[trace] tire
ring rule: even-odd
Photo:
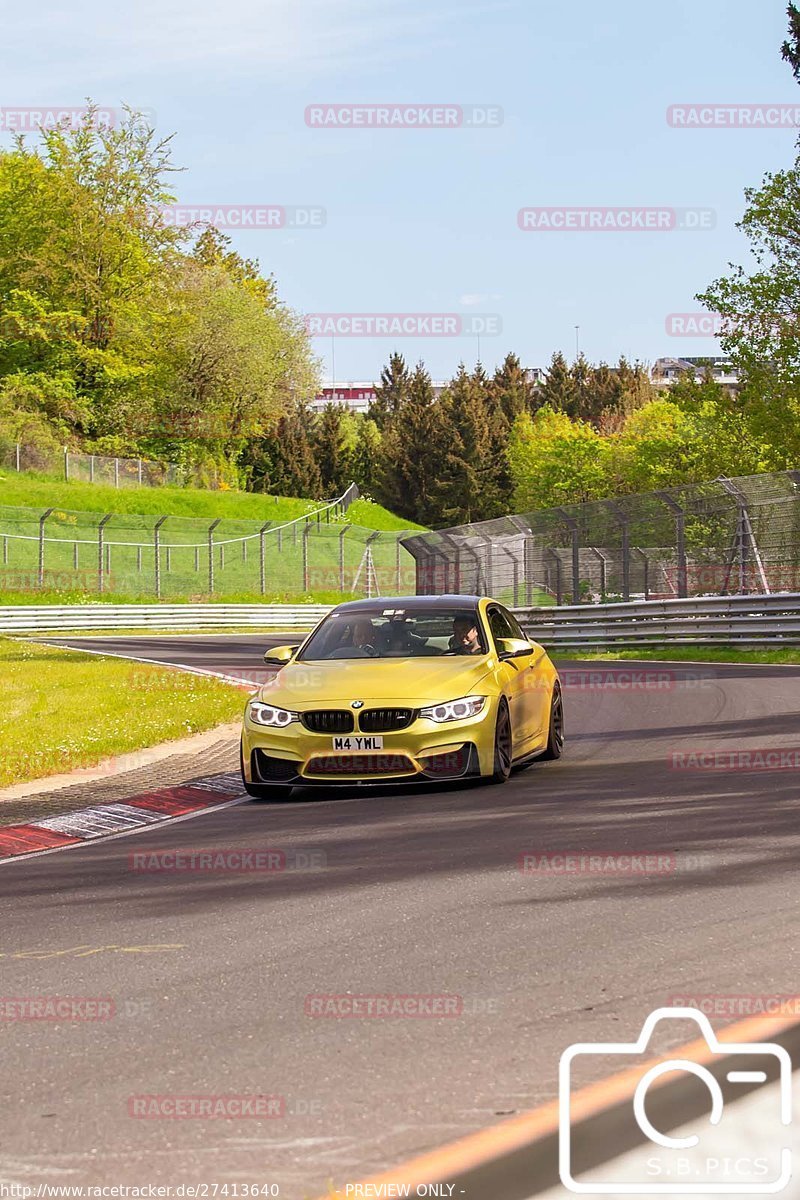
[[[487,778],[489,782],[496,784],[505,783],[511,773],[512,755],[512,732],[510,715],[507,701],[503,697],[499,703],[495,727],[494,748],[494,770]]]
[[[550,712],[548,740],[545,749],[539,757],[539,761],[554,761],[559,759],[562,755],[564,743],[564,726],[563,699],[560,685],[557,681],[554,686]]]
[[[275,802],[289,799],[293,790],[293,786],[285,784],[255,784],[245,780],[242,747],[240,741],[240,769],[244,790],[253,800],[263,802]]]

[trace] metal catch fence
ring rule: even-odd
[[[516,606],[680,598],[703,595],[725,595],[800,591],[800,471],[791,471],[732,478],[559,507],[405,537],[402,543],[416,560],[418,593],[487,593]]]
[[[75,591],[175,599],[264,595],[293,597],[313,593],[395,595],[414,591],[416,576],[413,559],[402,545],[403,531],[375,531],[347,522],[346,511],[359,490],[352,484],[342,496],[304,516],[284,522],[220,518],[212,520],[165,515],[107,514],[61,510],[0,507],[0,590],[17,592],[42,590]],[[265,516],[271,497],[264,497]]]

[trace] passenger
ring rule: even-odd
[[[478,654],[482,652],[481,644],[476,617],[467,615],[462,615],[454,618],[453,625],[453,633],[449,643],[449,649],[459,655]]]

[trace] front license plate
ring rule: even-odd
[[[334,751],[359,752],[365,752],[383,749],[383,738],[379,736],[342,736],[332,738],[332,747]]]

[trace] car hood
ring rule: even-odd
[[[493,656],[482,655],[474,659],[463,656],[444,656],[440,658],[344,659],[325,661],[293,662],[282,668],[270,682],[260,689],[260,698],[275,705],[302,711],[331,704],[349,704],[354,700],[362,700],[365,706],[405,703],[415,707],[459,698],[473,693],[483,678],[497,663]]]

